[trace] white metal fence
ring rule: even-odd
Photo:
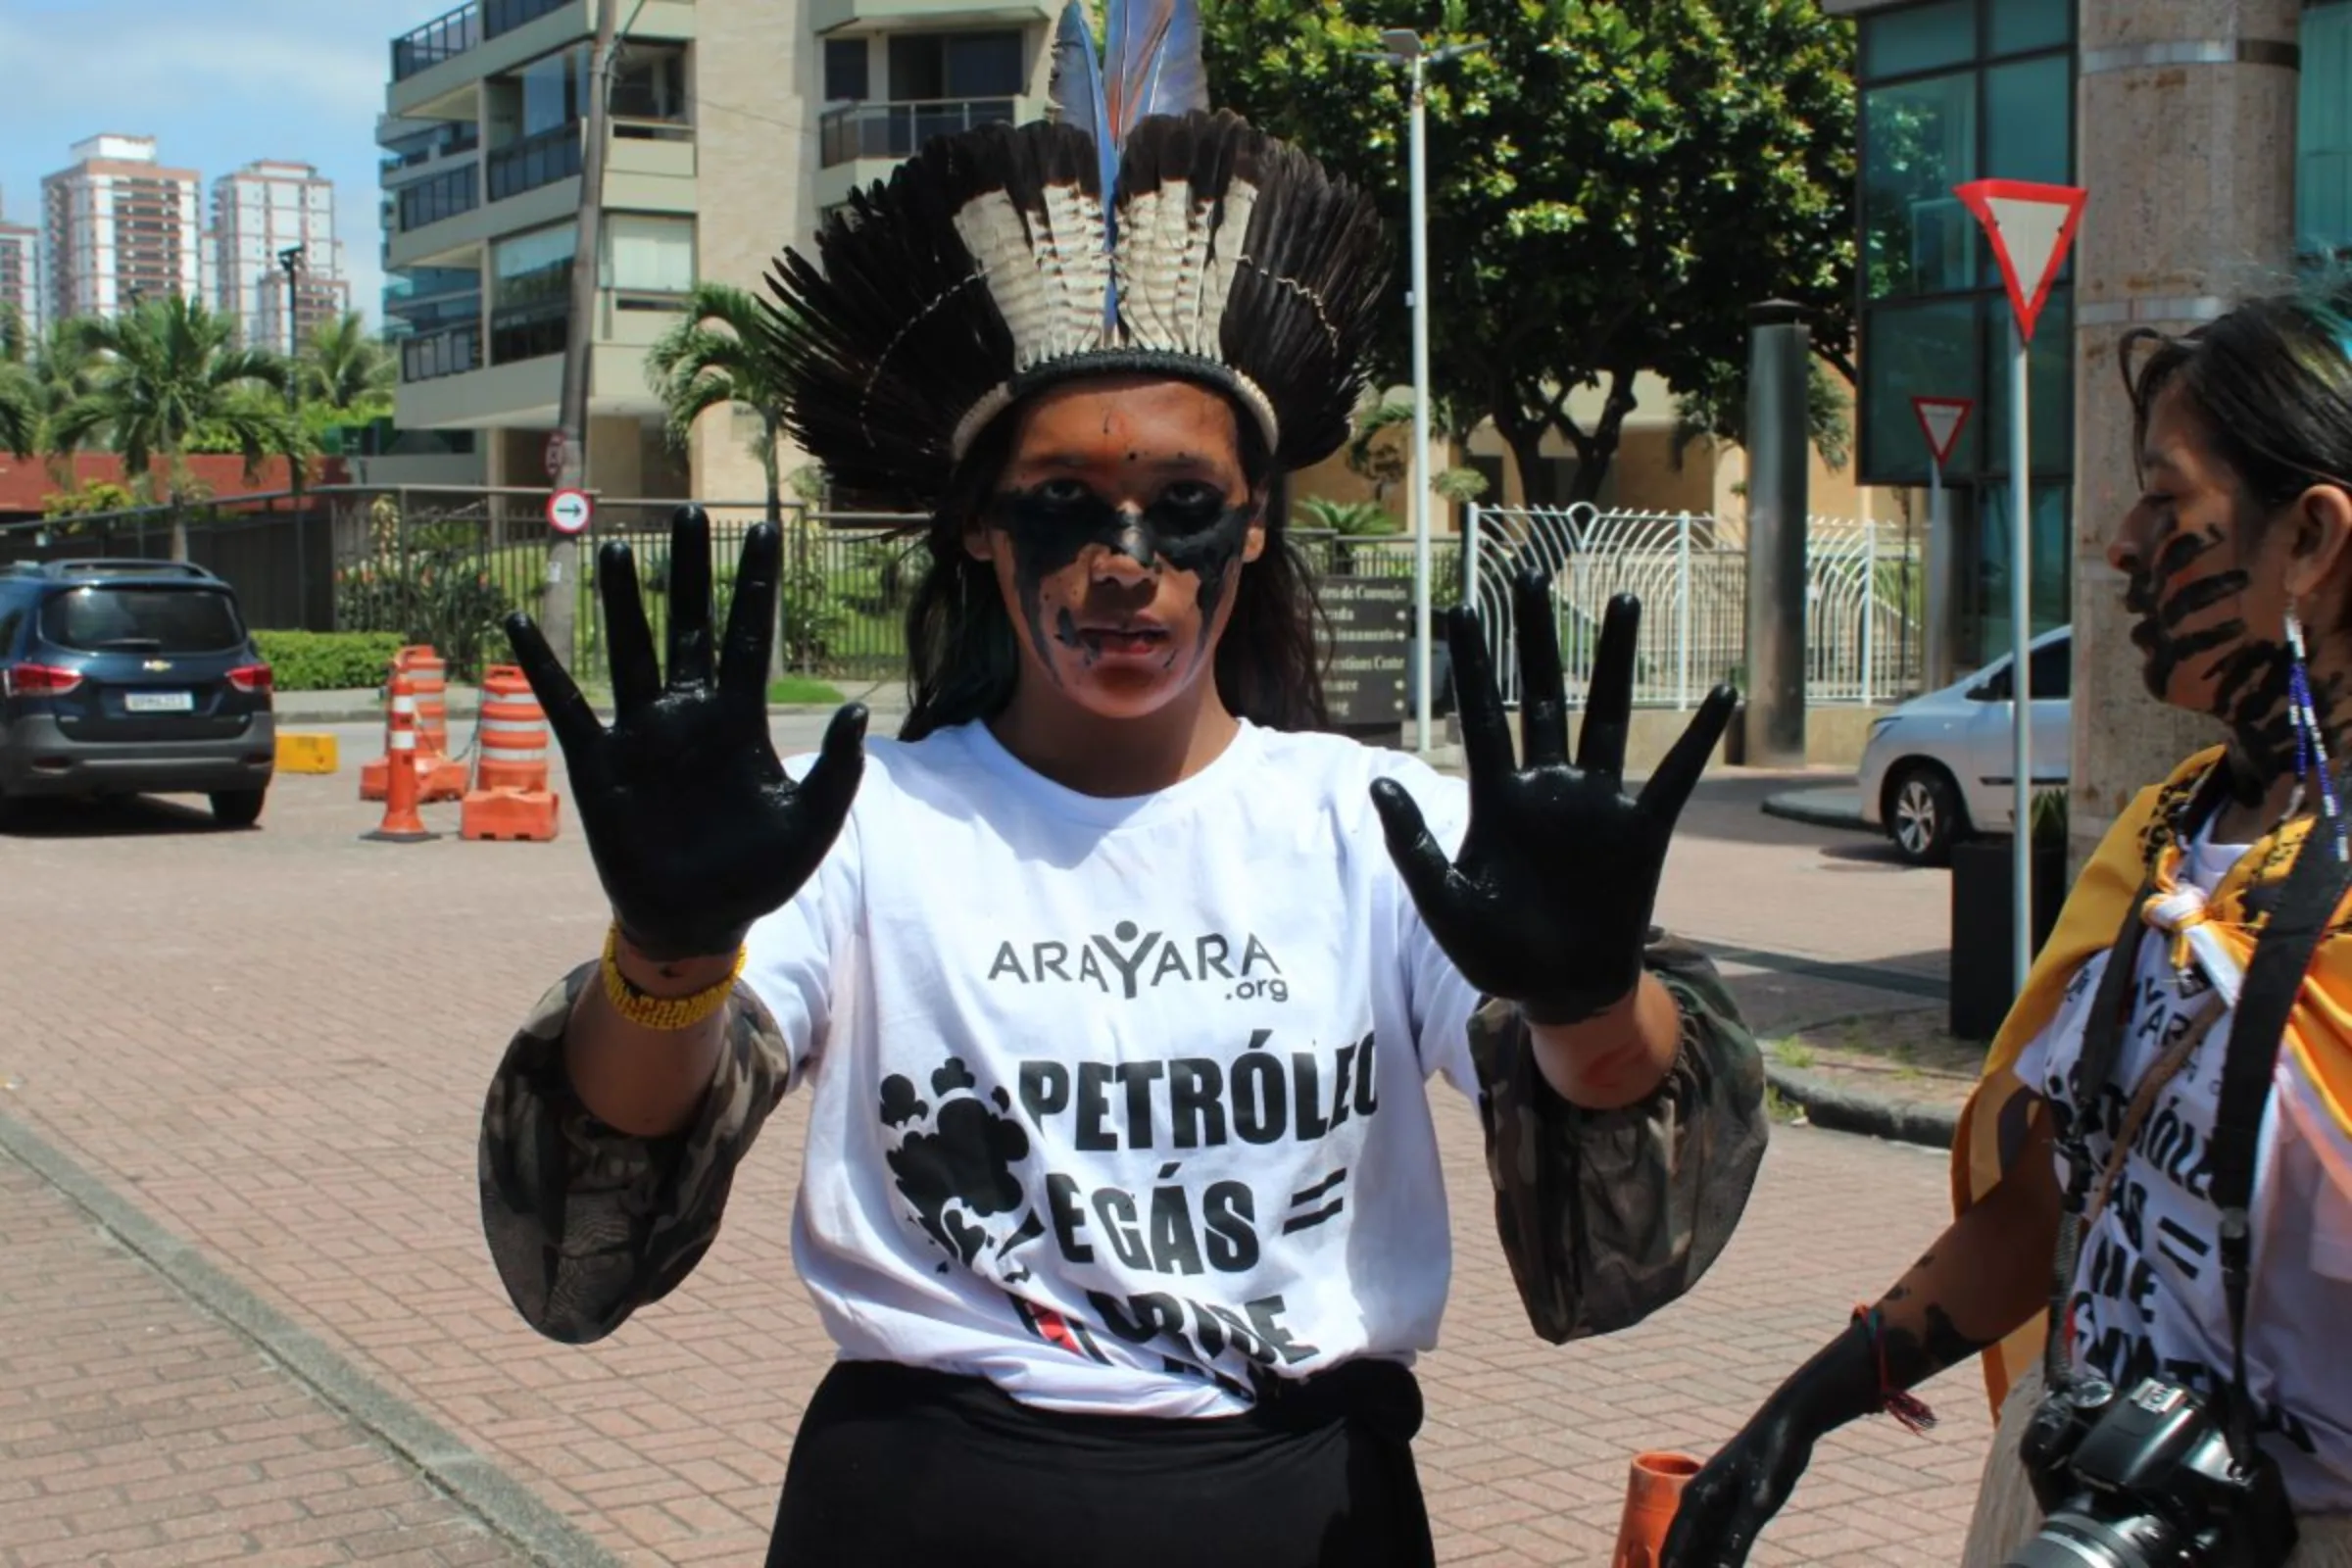
[[[1466,585],[1482,618],[1506,703],[1520,698],[1510,577],[1522,566],[1535,567],[1550,584],[1570,702],[1580,704],[1592,667],[1607,601],[1622,592],[1642,600],[1644,618],[1636,671],[1636,705],[1690,709],[1717,682],[1744,683],[1746,564],[1744,522],[1696,514],[1604,512],[1581,503],[1565,509],[1468,508],[1465,522]],[[1806,658],[1808,702],[1871,704],[1908,695],[1918,668],[1920,567],[1916,547],[1896,525],[1815,516],[1808,523]]]

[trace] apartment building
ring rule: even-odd
[[[808,244],[820,214],[942,130],[1043,114],[1054,14],[1042,0],[998,5],[957,0],[619,0],[628,28],[612,78],[590,373],[588,483],[610,495],[756,499],[762,491],[754,418],[721,412],[705,416],[683,458],[670,450],[645,368],[646,350],[676,321],[686,291],[703,278],[756,290],[781,248]],[[395,40],[379,143],[384,150],[386,316],[402,342],[398,422],[406,430],[475,430],[490,484],[544,484],[547,436],[556,426],[569,301],[597,0],[475,0]]]
[[[349,308],[350,287],[345,275],[340,242],[335,235],[334,184],[311,165],[264,159],[217,179],[212,186],[213,226],[206,239],[214,264],[215,309],[238,322],[245,343],[285,353],[295,352],[318,322],[336,319]],[[291,296],[282,257],[298,249]]]
[[[5,200],[0,198],[0,316],[13,311],[19,321],[29,331],[38,331],[42,320],[39,229],[7,220]]]
[[[207,299],[200,177],[195,172],[162,166],[155,138],[104,133],[72,146],[74,165],[43,179],[44,316],[55,320],[79,316],[113,317],[140,297]]]

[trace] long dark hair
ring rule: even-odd
[[[2134,462],[2143,447],[2155,406],[2164,392],[2176,384],[2198,416],[2214,450],[2236,476],[2249,507],[2240,522],[2254,527],[2317,484],[2352,489],[2352,325],[2338,290],[2251,300],[2191,333],[2176,337],[2144,328],[2125,335],[2118,356],[2134,413]],[[2144,359],[2134,360],[2136,350],[2153,345]]]
[[[966,529],[992,499],[1011,453],[1017,417],[1009,411],[996,418],[960,464],[923,538],[930,559],[906,610],[909,710],[899,736],[912,742],[940,728],[994,716],[1010,701],[1019,672],[1019,644],[992,568],[965,549]],[[1290,537],[1276,496],[1267,507],[1265,548],[1258,560],[1239,567],[1233,611],[1217,648],[1213,671],[1228,710],[1263,727],[1287,730],[1320,729],[1327,721],[1322,669],[1321,611],[1311,575]],[[1272,459],[1254,419],[1237,410],[1240,465],[1249,487],[1273,491]]]

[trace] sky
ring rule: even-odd
[[[336,184],[337,223],[355,307],[376,319],[382,283],[374,130],[388,81],[389,40],[452,8],[454,0],[0,0],[0,203],[10,220],[37,222],[40,178],[69,166],[71,144],[101,132],[156,136],[164,165],[196,170],[205,179],[208,214],[211,179],[264,157],[313,164]]]

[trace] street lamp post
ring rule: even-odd
[[[1432,643],[1433,639],[1430,439],[1431,387],[1427,240],[1427,170],[1425,89],[1426,69],[1486,48],[1484,41],[1469,41],[1427,51],[1417,31],[1396,27],[1380,33],[1384,51],[1376,58],[1406,67],[1409,73],[1409,210],[1413,381],[1413,469],[1411,518],[1415,552],[1415,750],[1425,758],[1432,751]]]
[[[287,368],[286,399],[289,422],[289,482],[293,503],[292,522],[295,560],[295,588],[298,626],[308,630],[310,598],[308,590],[306,548],[302,504],[302,457],[292,437],[295,422],[300,417],[300,393],[297,364],[300,344],[298,320],[299,273],[307,248],[297,244],[277,252],[277,263],[286,279]]]

